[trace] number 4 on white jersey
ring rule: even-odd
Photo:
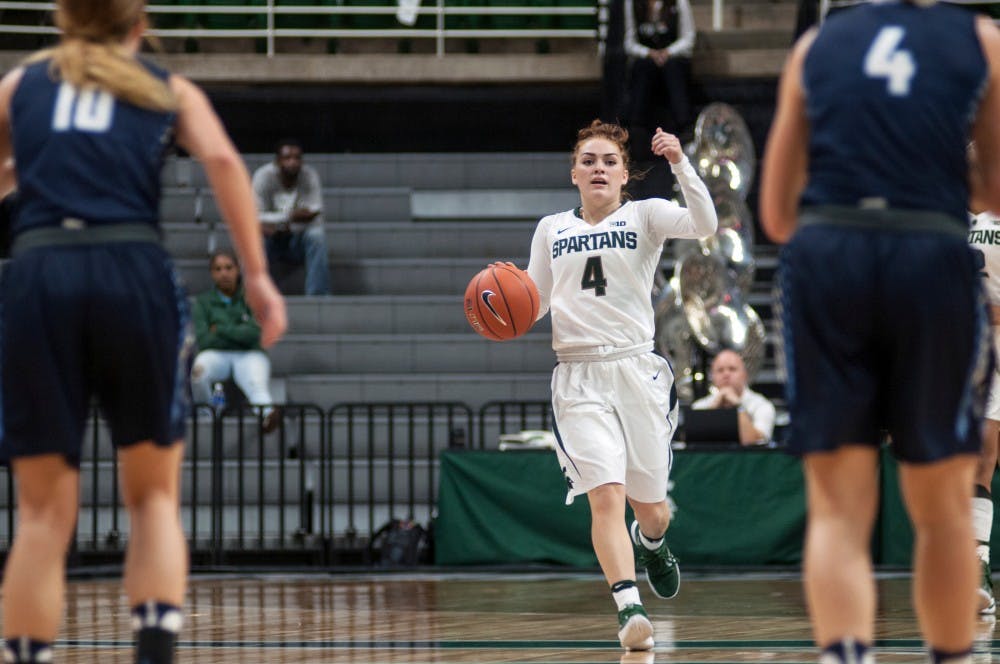
[[[911,80],[916,73],[917,68],[910,51],[897,48],[905,35],[905,30],[899,26],[886,26],[881,29],[871,44],[864,61],[864,73],[873,78],[886,78],[889,95],[898,96],[905,96],[909,94]]]

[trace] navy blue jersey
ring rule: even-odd
[[[968,196],[966,150],[971,128],[989,71],[976,31],[974,13],[942,3],[922,9],[901,1],[862,5],[836,14],[823,24],[804,61],[802,82],[806,96],[806,110],[810,127],[808,184],[801,200],[802,205],[832,205],[925,210],[946,213],[965,227]]]
[[[60,225],[65,217],[80,219],[90,224],[158,223],[160,196],[160,174],[165,154],[172,143],[175,114],[146,110],[114,98],[108,93],[96,90],[80,91],[51,77],[48,60],[27,66],[11,101],[12,139],[17,172],[20,206],[12,231],[14,236],[28,229]],[[147,65],[156,76],[166,79],[167,73]]]

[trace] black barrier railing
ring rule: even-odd
[[[284,404],[278,429],[265,434],[265,408],[250,405],[219,413],[203,403],[192,410],[182,471],[181,515],[195,568],[250,563],[287,563],[319,565],[370,562],[369,540],[386,522],[401,518],[428,525],[436,515],[439,455],[444,448],[495,448],[500,435],[530,429],[552,429],[553,423],[549,401],[493,401],[474,411],[460,402],[342,403],[325,411],[313,404]],[[129,524],[118,489],[117,464],[108,429],[96,409],[88,423],[81,465],[81,512],[73,547],[71,565],[120,560],[128,536]],[[9,471],[0,473],[0,506],[7,518],[0,518],[0,554],[8,548],[16,526],[13,479]]]
[[[496,446],[500,435],[527,430],[548,430],[552,428],[553,419],[550,401],[491,401],[483,405],[478,411],[478,440],[480,448]]]
[[[327,413],[328,462],[322,490],[325,519],[323,529],[331,537],[334,550],[362,550],[368,537],[384,523],[396,517],[425,522],[431,520],[436,504],[436,476],[439,451],[466,438],[464,432],[472,431],[473,415],[469,407],[460,403],[425,402],[421,403],[348,403],[335,405]]]

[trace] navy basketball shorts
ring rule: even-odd
[[[979,428],[990,376],[990,339],[985,307],[973,254],[963,237],[934,232],[890,231],[820,225],[802,227],[783,250],[778,275],[778,300],[787,374],[786,392],[791,418],[788,447],[796,454],[834,450],[844,444],[879,445],[882,430],[889,432],[895,457],[908,462],[933,462],[959,453],[976,453],[981,445]]]
[[[2,386],[0,458],[7,459],[53,453],[63,454],[71,465],[79,465],[84,428],[94,395],[110,426],[113,445],[120,447],[147,440],[163,447],[183,438],[190,407],[187,384],[193,338],[186,295],[177,278],[169,255],[157,243],[119,243],[36,248],[14,258],[6,267],[0,282],[0,382]]]

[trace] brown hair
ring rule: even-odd
[[[239,270],[239,261],[235,251],[229,248],[216,248],[211,254],[209,260],[209,268],[212,268],[217,258],[222,257],[226,257],[230,259]]]
[[[50,70],[54,76],[78,88],[97,86],[122,100],[143,108],[159,111],[172,111],[177,109],[177,101],[166,82],[156,77],[126,50],[122,42],[145,15],[145,0],[58,0],[54,19],[62,34],[61,42],[53,48],[38,52],[29,58],[28,63],[51,58]]]
[[[599,119],[595,119],[586,127],[579,130],[572,154],[572,162],[575,163],[581,145],[588,140],[594,138],[603,138],[615,144],[620,150],[625,170],[629,170],[630,160],[627,145],[629,134],[625,128],[613,123],[605,123]]]

